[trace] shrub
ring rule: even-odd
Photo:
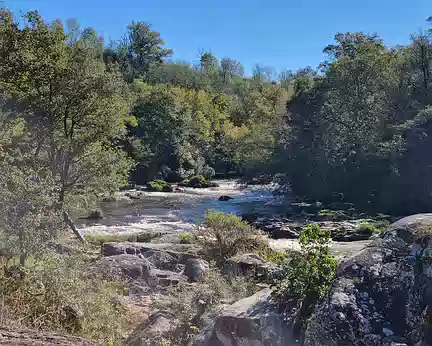
[[[262,233],[252,227],[245,221],[235,215],[212,211],[207,211],[205,217],[203,226],[198,225],[198,231],[197,240],[203,247],[211,258],[215,260],[217,264],[222,264],[227,259],[239,253],[250,252],[255,252],[261,250],[267,246]]]
[[[206,178],[202,175],[198,175],[184,180],[180,183],[177,185],[182,186],[195,188],[199,188],[216,187],[217,185],[218,184],[208,182]]]
[[[179,235],[180,243],[183,244],[190,244],[194,242],[194,236],[191,234],[186,233],[182,233],[180,234]]]
[[[287,259],[287,254],[282,252],[276,251],[269,247],[264,247],[263,249],[258,251],[257,254],[265,260],[265,261],[273,263],[277,265],[282,265]]]
[[[10,266],[0,278],[0,293],[2,297],[0,310],[8,312],[9,317],[19,321],[27,327],[38,328],[70,333],[105,343],[118,343],[126,329],[128,323],[125,309],[120,303],[119,296],[123,291],[120,283],[110,282],[94,279],[87,274],[87,265],[82,258],[54,255],[50,255],[37,262],[28,260],[26,267]]]
[[[172,186],[170,184],[163,180],[152,180],[154,181],[150,181],[147,185],[147,189],[150,191],[159,192],[172,192],[173,190]]]
[[[329,242],[331,238],[330,231],[322,230],[317,224],[313,224],[307,226],[300,236],[300,240],[301,249],[299,252],[293,251],[288,259],[282,264],[282,273],[280,277],[274,281],[273,285],[274,289],[273,294],[283,304],[293,305],[298,307],[295,314],[292,318],[296,332],[300,332],[305,328],[305,323],[309,317],[318,301],[325,295],[331,282],[336,276],[336,269],[337,261],[330,253]]]
[[[379,229],[373,224],[369,222],[365,221],[362,221],[356,225],[355,230],[360,233],[370,233],[374,234],[379,233],[382,231]]]
[[[190,179],[189,183],[194,186],[201,184],[203,186],[208,185],[207,179],[202,175],[197,175],[199,176],[194,176],[191,178]]]
[[[343,212],[341,211],[334,211],[332,210],[324,209],[320,211],[318,215],[319,216],[322,218],[333,221],[339,221],[349,219],[350,217]]]

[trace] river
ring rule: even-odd
[[[207,210],[213,210],[236,214],[240,216],[246,213],[255,212],[261,215],[268,216],[283,215],[284,208],[283,197],[275,193],[275,186],[267,185],[245,186],[234,180],[218,180],[219,187],[202,189],[182,188],[182,191],[170,193],[139,191],[128,191],[120,192],[116,201],[106,202],[100,206],[104,214],[104,218],[99,220],[76,219],[77,225],[84,234],[103,235],[118,235],[138,233],[145,231],[150,231],[176,233],[191,232],[196,226],[197,222],[202,220]],[[341,257],[355,253],[371,241],[357,241],[355,242],[331,242],[332,251],[336,256]],[[285,249],[299,247],[298,241],[293,239],[269,239],[270,246],[277,250],[283,251]],[[233,200],[225,201],[217,201],[221,195],[231,196]],[[125,196],[129,195],[139,195],[137,199],[131,199]]]
[[[282,211],[282,198],[274,194],[274,186],[268,185],[264,186],[260,185],[246,187],[235,180],[221,180],[215,181],[220,187],[203,189],[181,188],[181,192],[166,193],[162,192],[132,191],[122,192],[116,201],[102,203],[101,208],[104,215],[103,219],[98,220],[76,219],[77,225],[84,233],[101,234],[118,234],[139,232],[145,230],[181,232],[191,230],[205,215],[206,210],[214,210],[241,215],[248,212],[258,212],[262,214],[274,215]],[[228,201],[217,201],[222,194],[234,198]],[[139,194],[139,199],[130,199],[125,196],[129,194]]]

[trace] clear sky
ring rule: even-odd
[[[81,23],[82,27],[92,27],[108,41],[120,37],[132,21],[145,21],[151,24],[154,30],[159,31],[167,46],[175,51],[174,58],[193,62],[197,61],[200,50],[209,50],[219,58],[228,57],[241,61],[248,73],[254,64],[258,63],[273,67],[278,71],[289,68],[295,70],[308,65],[315,67],[325,58],[321,51],[326,45],[331,43],[336,32],[356,31],[377,32],[389,46],[408,43],[410,34],[414,33],[427,26],[425,19],[432,15],[432,0],[249,0],[99,0],[3,0],[4,4],[14,12],[38,9],[44,18],[48,20],[75,18]]]

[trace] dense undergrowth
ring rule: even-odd
[[[67,256],[48,252],[40,258],[31,258],[24,267],[12,264],[4,267],[4,271],[0,275],[0,309],[1,313],[0,324],[6,326],[40,329],[74,334],[103,343],[120,344],[128,327],[128,315],[122,297],[124,290],[123,283],[106,281],[90,275],[88,269],[89,263],[88,258],[81,255]]]

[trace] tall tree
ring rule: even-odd
[[[11,13],[3,11],[0,15],[0,83],[5,97],[14,100],[19,106],[33,144],[31,160],[36,165],[46,167],[52,176],[57,197],[54,208],[66,212],[72,208],[85,206],[91,200],[98,199],[126,183],[127,173],[131,166],[123,152],[116,147],[116,141],[123,136],[126,122],[134,120],[128,114],[128,106],[123,82],[118,70],[106,68],[93,44],[88,44],[89,37],[85,34],[75,43],[71,45],[63,28],[58,22],[53,25],[46,24],[37,12],[30,12],[24,15],[24,22],[22,26],[14,20]],[[98,37],[91,32],[90,38]]]
[[[105,51],[105,60],[119,63],[123,74],[127,81],[131,82],[135,78],[145,78],[152,66],[163,63],[164,59],[172,55],[174,51],[163,47],[165,43],[161,38],[159,33],[152,30],[150,25],[144,22],[133,22],[128,28],[128,32],[120,41],[112,43],[110,48]]]

